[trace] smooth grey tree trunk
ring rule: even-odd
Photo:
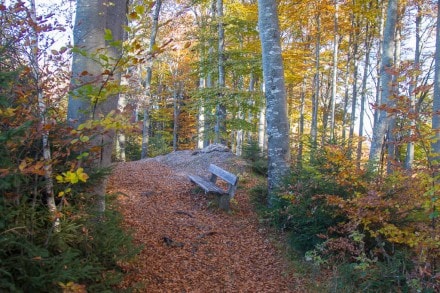
[[[336,104],[337,86],[338,64],[338,53],[339,43],[338,20],[338,4],[337,0],[335,2],[334,29],[333,52],[333,58],[332,81],[331,105],[330,130],[330,141],[334,142],[335,136],[335,110]]]
[[[310,156],[310,160],[312,163],[315,159],[315,152],[317,147],[318,125],[318,108],[319,104],[320,82],[320,52],[321,42],[320,38],[321,30],[321,24],[320,26],[321,21],[320,14],[319,11],[316,17],[317,27],[317,34],[315,46],[315,72],[313,80],[312,108],[312,117],[310,133],[311,147]]]
[[[178,147],[178,135],[179,125],[180,107],[182,96],[182,82],[180,81],[176,83],[175,88],[173,92],[173,110],[174,108],[173,115],[173,151],[177,151]]]
[[[370,64],[371,42],[372,38],[369,27],[369,23],[367,23],[365,31],[366,38],[365,39],[365,59],[363,71],[362,85],[361,96],[360,108],[359,119],[359,129],[358,131],[359,137],[357,149],[357,157],[356,155],[357,168],[360,169],[361,165],[363,141],[364,121],[365,110],[365,106],[367,95],[367,87],[369,68]]]
[[[434,78],[434,88],[433,105],[432,128],[434,135],[433,140],[431,146],[433,155],[432,160],[437,166],[439,163],[438,161],[440,157],[440,15],[437,15],[436,34],[436,44]],[[438,9],[440,9],[440,1],[437,4]]]
[[[151,90],[152,68],[153,58],[152,54],[155,45],[158,28],[159,17],[162,3],[162,0],[155,0],[155,8],[153,14],[153,19],[152,23],[150,39],[148,51],[149,56],[147,57],[150,59],[146,69],[145,90],[145,102],[143,112],[142,142],[141,160],[148,156],[148,151],[149,137],[150,127],[149,108],[151,101],[152,97]]]
[[[419,70],[420,68],[420,55],[421,47],[420,49],[421,35],[421,30],[422,16],[421,5],[417,2],[417,14],[415,22],[415,42],[414,65],[414,69]],[[408,132],[409,140],[407,144],[406,156],[405,163],[405,169],[409,170],[412,169],[414,158],[414,140],[413,142],[414,129],[416,126],[415,119],[415,115],[409,115],[410,119],[409,124],[410,128]],[[410,103],[410,114],[416,114],[416,105],[417,95],[415,92],[418,86],[418,74],[413,75],[411,83],[409,87]]]
[[[273,206],[276,200],[276,190],[282,186],[284,177],[288,174],[290,166],[289,131],[284,75],[279,25],[277,10],[277,2],[274,0],[258,0],[258,21],[260,37],[262,48],[263,76],[265,85],[267,130],[268,140],[268,207]]]
[[[383,51],[380,70],[381,101],[381,105],[390,106],[390,97],[392,93],[392,75],[390,71],[393,67],[393,63],[395,40],[395,31],[397,20],[397,14],[398,0],[389,0],[388,3],[387,16],[385,25],[383,47]],[[377,171],[379,166],[380,157],[385,135],[389,125],[390,117],[385,109],[379,107],[377,121],[374,126],[369,158],[368,171]]]
[[[224,55],[225,42],[223,18],[223,0],[217,0],[216,4],[218,27],[218,91],[219,91],[217,104],[216,109],[215,143],[221,143],[226,144],[226,138],[225,140],[226,130],[226,107],[224,103],[225,76]]]
[[[304,145],[303,141],[304,131],[304,120],[305,122],[304,114],[305,102],[306,84],[305,80],[303,80],[301,88],[300,99],[300,113],[298,136],[299,141],[298,144],[297,164],[297,168],[300,170],[302,169],[303,161],[303,153]]]
[[[84,51],[90,54],[95,52],[99,49],[105,48],[104,32],[106,20],[106,13],[102,13],[103,5],[104,0],[77,0],[76,7],[76,15],[73,33],[74,41],[74,45]],[[71,85],[75,89],[86,83],[91,83],[96,86],[100,83],[102,68],[100,64],[81,54],[75,53],[72,60],[72,78]],[[72,127],[76,128],[80,124],[92,118],[92,108],[91,101],[85,97],[78,97],[74,94],[69,96],[67,115],[68,121]],[[87,72],[88,74],[80,76],[82,72]]]
[[[354,136],[354,131],[356,118],[357,100],[357,96],[358,92],[357,88],[358,70],[358,42],[359,38],[355,35],[353,38],[354,45],[353,43],[353,51],[352,55],[353,59],[353,82],[352,87],[351,110],[350,120],[349,135],[348,144],[349,148],[349,152],[350,158],[352,155]]]
[[[385,24],[385,9],[384,2],[386,1],[382,1],[380,5],[381,11],[381,17],[379,21],[379,40],[377,56],[376,61],[377,61],[376,65],[377,71],[376,85],[376,89],[375,104],[378,108],[381,104],[381,97],[382,93],[381,88],[381,63],[383,51],[384,30]],[[376,125],[378,120],[379,112],[378,110],[374,110],[373,130],[375,125]]]
[[[344,100],[343,111],[342,132],[342,138],[344,145],[346,141],[346,133],[348,121],[348,114],[349,92],[349,79],[351,64],[351,51],[350,46],[347,51],[347,57],[346,70],[344,78]],[[350,33],[349,38],[349,44],[351,44],[352,36],[353,33]]]
[[[104,1],[100,0],[78,0],[74,28],[74,42],[75,46],[90,54],[96,53],[99,49],[101,54],[103,49],[106,49],[106,54],[111,63],[111,68],[113,71],[112,77],[115,83],[120,83],[121,75],[117,70],[119,61],[121,56],[121,47],[107,44],[104,39],[105,33],[105,28],[111,30],[114,41],[122,40],[124,35],[123,27],[126,23],[127,1],[119,1],[114,3],[114,5],[104,5]],[[111,112],[112,110],[116,110],[118,105],[118,95],[109,96],[103,101],[91,101],[86,97],[78,97],[78,91],[73,95],[69,96],[68,113],[68,121],[74,128],[90,119],[97,120]],[[86,55],[76,53],[73,55],[72,66],[72,84],[73,88],[77,88],[84,84],[92,84],[101,89],[107,81],[107,77],[102,75],[103,66]],[[105,168],[110,166],[115,133],[112,130],[105,133],[97,135],[92,141],[92,145],[100,147],[100,152],[94,161],[92,167],[97,168]],[[107,181],[106,177],[99,182],[95,184],[92,191],[97,196],[97,209],[101,212],[105,212],[105,192]],[[88,74],[86,76],[82,74],[85,70]]]
[[[395,130],[396,126],[396,119],[395,115],[391,115],[389,122],[387,136],[387,174],[391,174],[395,168],[394,167],[398,160],[399,160],[399,156],[397,154],[398,150]],[[399,26],[396,30],[395,44],[394,57],[394,68],[400,68],[401,56],[401,29]],[[398,76],[393,75],[392,80],[392,96],[398,96],[398,91],[399,85]],[[390,106],[394,108],[396,105],[395,99],[391,99],[389,102]]]

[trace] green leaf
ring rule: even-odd
[[[141,5],[136,5],[134,9],[138,15],[143,15],[145,12],[145,6]]]
[[[108,56],[104,55],[105,54],[100,54],[99,57],[100,59],[105,61],[108,62],[109,60]]]
[[[429,216],[430,220],[433,220],[439,217],[439,212],[436,210],[432,212]]]
[[[105,41],[109,41],[113,40],[113,38],[112,33],[110,29],[105,29],[104,39]]]

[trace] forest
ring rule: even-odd
[[[291,258],[303,268],[305,279],[319,274],[320,292],[440,292],[440,32],[439,1],[423,0],[311,0],[0,0],[0,292],[119,292],[125,264],[135,259],[142,249],[125,222],[128,216],[121,212],[118,195],[108,191],[116,179],[111,176],[117,165],[188,151],[201,150],[215,144],[224,145],[238,158],[246,161],[250,171],[236,171],[243,181],[239,199],[232,199],[232,216],[240,214],[237,202],[245,193],[261,225],[279,235]],[[146,175],[145,181],[153,187],[160,178]],[[219,290],[223,292],[247,291],[243,288]],[[129,179],[132,174],[116,173]],[[212,231],[201,236],[220,234]]]

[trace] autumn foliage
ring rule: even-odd
[[[293,246],[305,253],[306,259],[323,268],[338,271],[334,286],[341,288],[377,290],[388,289],[437,291],[439,282],[438,263],[440,256],[437,189],[435,172],[428,168],[422,168],[411,172],[398,168],[391,174],[381,177],[374,177],[361,170],[349,159],[345,148],[329,145],[323,150],[318,159],[319,164],[294,173],[281,197],[281,201],[278,212],[273,214],[278,224],[291,233]]]

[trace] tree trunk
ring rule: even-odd
[[[267,135],[266,127],[267,129],[266,120],[266,108],[265,104],[262,104],[259,112],[258,133],[258,142],[259,148],[262,154],[262,155],[266,153],[267,147]]]
[[[365,62],[363,72],[361,99],[359,119],[359,137],[357,149],[357,155],[356,159],[357,163],[357,168],[360,169],[362,156],[363,136],[365,107],[367,91],[368,71],[370,64],[371,41],[371,37],[369,28],[369,24],[367,22],[366,28],[365,49]]]
[[[408,132],[409,140],[407,144],[406,156],[405,163],[405,169],[409,170],[412,169],[414,158],[414,142],[413,137],[414,133],[414,129],[416,126],[415,120],[416,106],[416,102],[417,96],[415,92],[418,86],[418,75],[414,74],[409,88],[410,100],[410,112],[409,119],[410,128]],[[420,69],[420,52],[421,30],[422,16],[421,5],[417,2],[417,14],[415,24],[415,44],[414,67],[415,71]]]
[[[392,93],[392,75],[389,70],[392,68],[393,64],[395,37],[395,30],[397,19],[397,12],[398,0],[389,0],[388,3],[387,16],[384,33],[383,49],[383,53],[381,61],[380,74],[381,78],[380,82],[381,90],[381,105],[389,106],[390,101],[390,97]],[[374,126],[373,135],[369,157],[369,171],[377,171],[379,166],[379,161],[385,135],[389,124],[390,118],[386,109],[380,108],[378,111],[378,118],[377,122]]]
[[[55,201],[53,182],[53,174],[51,152],[49,138],[49,132],[46,127],[47,123],[47,107],[46,102],[44,99],[44,94],[40,78],[39,53],[39,35],[38,31],[35,27],[32,33],[31,48],[31,65],[33,69],[33,76],[34,76],[37,93],[38,105],[42,135],[42,146],[44,165],[45,191],[46,192],[47,206],[53,218],[55,227],[59,224],[59,220],[57,217],[57,207]],[[38,24],[35,0],[31,0],[29,4],[31,5],[30,12],[32,20],[35,24]]]
[[[384,30],[385,22],[385,12],[384,1],[380,3],[381,9],[381,14],[379,28],[379,39],[380,41],[378,47],[379,47],[376,60],[377,60],[376,66],[377,70],[376,90],[375,105],[378,108],[381,104],[381,97],[382,93],[381,88],[381,65],[380,67],[383,51]],[[377,123],[379,114],[379,110],[377,108],[374,112],[373,128]]]
[[[278,17],[277,10],[277,2],[274,0],[258,0],[259,13],[258,17],[260,36],[262,51],[263,73],[265,85],[266,107],[267,132],[268,138],[268,207],[273,206],[276,200],[276,190],[282,186],[283,179],[289,172],[290,153],[289,144],[289,130],[283,66]]]
[[[206,135],[205,122],[205,112],[204,101],[202,100],[200,106],[198,110],[198,120],[197,118],[198,123],[197,132],[198,132],[197,147],[201,150],[204,146],[204,139]],[[202,89],[206,88],[206,78],[200,78],[199,84],[199,88]]]
[[[145,96],[146,98],[143,113],[143,117],[142,146],[141,159],[147,158],[148,154],[148,150],[150,126],[149,116],[149,108],[151,101],[152,96],[151,93],[151,87],[152,69],[153,57],[152,55],[156,41],[156,39],[158,28],[159,16],[162,4],[162,0],[155,0],[155,8],[153,14],[153,19],[151,31],[150,40],[148,51],[149,64],[147,66],[147,72],[145,82]]]
[[[357,94],[357,90],[358,68],[358,38],[355,34],[353,37],[353,51],[352,55],[353,65],[353,81],[352,88],[351,111],[350,121],[349,134],[348,145],[349,151],[349,156],[351,157],[352,156],[354,136],[354,131],[356,118]]]
[[[394,170],[394,166],[399,159],[396,154],[398,149],[397,145],[396,132],[396,118],[393,114],[390,118],[388,127],[387,140],[387,174],[391,174]],[[395,47],[394,54],[394,63],[395,68],[400,68],[401,33],[401,29],[399,27],[396,31]],[[392,80],[392,96],[398,96],[398,89],[399,85],[398,76],[393,75]],[[393,98],[389,103],[393,109],[396,104]]]
[[[300,99],[301,99],[300,104],[300,109],[299,130],[298,137],[299,141],[298,144],[297,165],[297,169],[301,170],[302,169],[303,159],[303,151],[304,145],[303,141],[304,131],[304,114],[305,102],[306,84],[305,80],[303,80],[301,88]]]
[[[216,5],[217,10],[218,30],[218,91],[219,91],[217,104],[216,109],[215,143],[221,143],[226,144],[226,138],[225,140],[226,130],[226,108],[224,102],[225,75],[224,58],[224,40],[223,7],[223,0],[217,0]]]
[[[311,142],[310,161],[314,163],[317,145],[318,127],[318,108],[319,104],[320,82],[320,45],[321,47],[320,40],[320,28],[321,30],[320,24],[321,20],[320,17],[320,13],[318,12],[316,17],[317,27],[317,33],[315,49],[315,72],[313,80],[312,108],[312,117],[310,135]]]
[[[433,109],[432,124],[432,128],[434,135],[432,144],[433,162],[438,166],[438,160],[440,156],[440,15],[437,15],[436,36],[436,50],[435,54],[434,85]],[[437,3],[438,11],[440,11],[440,2]]]
[[[121,50],[119,46],[105,44],[105,29],[109,29],[112,33],[113,41],[123,40],[124,33],[123,26],[126,22],[127,3],[124,1],[119,1],[107,7],[102,0],[78,0],[74,29],[74,40],[75,46],[84,50],[88,53],[92,54],[107,47],[106,54],[111,63],[111,68],[113,71],[112,77],[115,83],[120,84],[121,74],[117,72],[118,62],[120,60]],[[118,95],[106,96],[104,101],[91,101],[85,97],[79,96],[80,92],[76,91],[75,96],[69,96],[68,113],[68,120],[74,128],[90,119],[96,120],[117,109],[118,101]],[[75,87],[90,83],[98,88],[102,89],[109,80],[103,80],[102,70],[105,69],[95,61],[88,57],[81,54],[74,54],[72,64],[72,85]],[[95,159],[91,167],[98,168],[110,167],[114,136],[114,131],[109,131],[98,135],[93,139],[92,144],[100,148],[100,153]],[[92,192],[96,195],[98,211],[105,212],[105,193],[107,178],[104,178],[94,185]],[[86,76],[82,74],[85,70],[88,74]]]
[[[174,120],[173,125],[173,151],[177,151],[178,147],[178,130],[180,111],[180,104],[182,93],[182,82],[178,81],[176,86],[178,87],[176,88],[175,88],[173,93],[174,97],[173,102],[173,109],[174,107],[173,116]]]
[[[337,0],[335,2],[334,29],[333,52],[333,59],[332,82],[331,106],[330,129],[330,141],[334,143],[335,137],[335,108],[336,104],[337,86],[338,62],[339,35],[338,32],[338,5]]]

